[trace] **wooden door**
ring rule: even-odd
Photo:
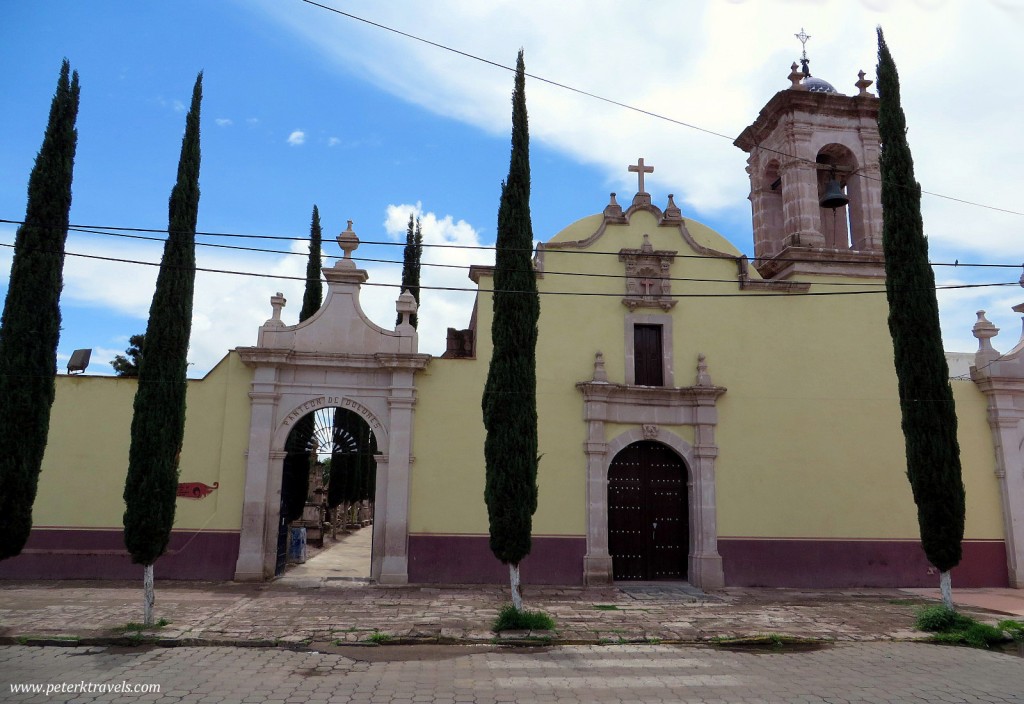
[[[634,381],[635,385],[664,386],[662,339],[662,325],[634,325]]]
[[[688,523],[688,501],[685,464],[671,449],[657,442],[644,441],[630,444],[615,457],[609,469],[608,496],[609,552],[613,560],[613,579],[618,580],[681,580],[686,578],[689,542]]]

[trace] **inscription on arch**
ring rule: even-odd
[[[354,400],[346,397],[324,395],[309,400],[299,405],[286,416],[283,422],[283,426],[288,426],[309,413],[321,408],[330,407],[339,407],[351,410],[357,413],[370,425],[371,429],[379,431],[383,430],[383,426],[371,410]]]

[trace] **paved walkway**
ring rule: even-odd
[[[248,645],[368,642],[372,639],[444,642],[489,643],[496,639],[490,628],[500,608],[509,601],[507,587],[487,585],[383,587],[368,583],[370,527],[342,537],[338,545],[322,552],[272,583],[156,582],[156,617],[170,622],[146,636],[169,644]],[[634,583],[600,588],[524,587],[525,606],[551,614],[558,631],[541,635],[565,643],[704,642],[717,637],[738,637],[774,633],[797,637],[844,641],[906,640],[922,637],[912,626],[916,609],[938,599],[936,590],[857,589],[853,590],[730,589],[704,594],[686,584]],[[124,626],[141,620],[141,579],[140,583],[84,581],[44,582],[0,581],[0,643],[31,642],[68,638],[85,643],[108,643],[119,637],[131,643],[133,633]],[[965,612],[990,623],[1024,614],[1024,590],[954,589],[954,596]]]

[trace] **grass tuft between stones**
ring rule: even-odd
[[[995,626],[983,623],[950,609],[944,605],[926,606],[919,610],[915,622],[915,627],[919,630],[933,633],[931,640],[938,643],[962,645],[978,648],[986,648],[1005,642],[1007,638],[1003,631],[1008,631],[1015,640],[1022,631],[1015,627],[1024,625],[1013,621],[1004,621]]]
[[[548,615],[539,611],[518,610],[511,604],[507,604],[500,610],[491,630],[497,632],[509,630],[554,630],[556,622]]]

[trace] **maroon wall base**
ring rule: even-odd
[[[509,578],[508,567],[498,561],[490,550],[488,536],[409,535],[409,579],[411,583],[486,584],[507,584]],[[521,582],[525,584],[562,585],[581,585],[583,581],[583,559],[586,552],[586,537],[541,537],[533,536],[531,553],[522,561],[520,568]]]
[[[117,529],[84,529],[76,530],[35,528],[31,533],[25,548],[19,556],[0,562],[0,579],[141,579],[143,569],[141,565],[133,564],[124,546],[122,531]],[[155,562],[154,574],[157,579],[208,580],[231,580],[234,576],[239,547],[239,533],[234,531],[213,532],[172,531],[168,551]]]
[[[726,586],[830,588],[865,587],[935,587],[938,582],[937,574],[926,558],[919,542],[910,540],[827,540],[718,538],[718,550],[723,559]],[[1008,575],[1005,546],[1002,540],[985,541],[963,541],[963,560],[952,572],[953,587],[1008,587]]]

